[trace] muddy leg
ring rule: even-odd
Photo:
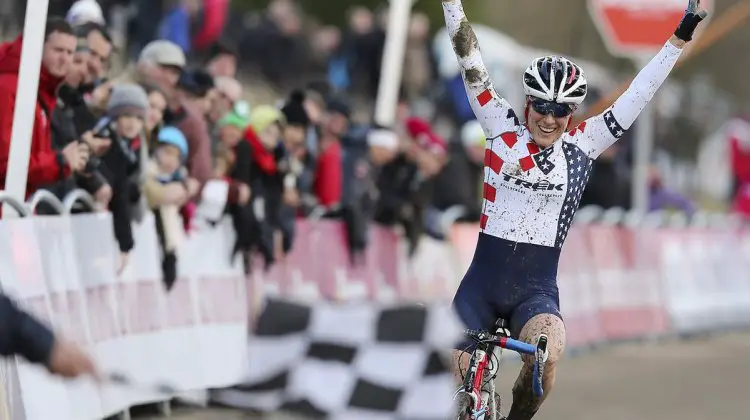
[[[544,395],[541,399],[533,395],[532,380],[534,361],[534,356],[524,356],[524,364],[513,389],[513,402],[507,420],[529,420],[533,418],[544,400],[554,386],[556,362],[561,358],[565,345],[565,328],[561,318],[551,314],[541,314],[534,317],[523,327],[519,338],[523,341],[535,344],[540,334],[546,334],[548,338],[548,347],[549,357],[546,363],[543,379]]]

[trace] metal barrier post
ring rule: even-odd
[[[26,204],[20,201],[15,198],[9,193],[3,190],[0,190],[0,205],[6,204],[14,210],[21,217],[29,217],[32,213]]]
[[[66,195],[62,203],[64,210],[64,214],[70,214],[73,208],[77,203],[81,203],[89,210],[93,212],[97,210],[96,202],[92,196],[87,191],[80,189],[75,189]]]
[[[45,203],[49,205],[55,210],[58,215],[66,214],[66,209],[62,202],[51,191],[45,190],[39,190],[33,194],[27,204],[30,208],[32,214],[36,211],[38,204]]]

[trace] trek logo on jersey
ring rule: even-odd
[[[565,184],[556,184],[550,183],[547,179],[540,182],[532,183],[512,176],[505,173],[502,174],[504,182],[509,182],[517,186],[535,191],[564,191]]]

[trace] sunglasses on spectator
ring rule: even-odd
[[[556,118],[561,118],[569,116],[575,111],[575,105],[571,104],[565,104],[539,99],[531,99],[531,106],[534,111],[542,115],[551,115]]]

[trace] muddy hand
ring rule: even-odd
[[[684,16],[677,28],[674,34],[677,38],[686,42],[691,41],[694,33],[699,23],[705,19],[708,15],[708,12],[700,7],[700,0],[690,0]]]

